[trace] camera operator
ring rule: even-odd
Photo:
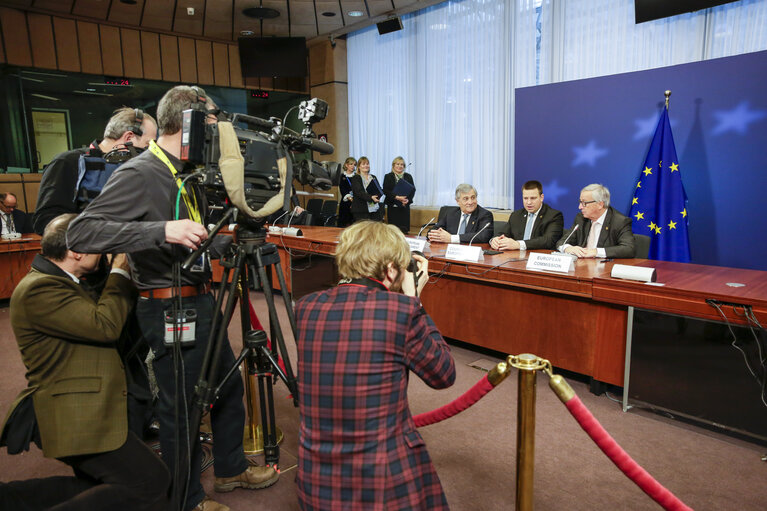
[[[447,388],[455,381],[455,365],[448,346],[416,296],[428,281],[428,261],[418,254],[412,256],[418,263],[414,273],[407,271],[411,254],[403,233],[395,226],[373,221],[360,221],[342,231],[335,256],[342,279],[337,287],[303,297],[296,304],[300,417],[297,493],[303,510],[355,509],[418,510],[448,509],[444,493],[421,436],[415,427],[407,401],[408,374],[411,370],[433,388]]]
[[[176,451],[186,452],[186,441],[177,446],[177,438],[187,438],[187,430],[195,431],[199,424],[184,425],[185,413],[201,371],[216,304],[210,290],[211,269],[204,259],[189,271],[180,268],[180,263],[209,236],[203,225],[205,198],[194,186],[183,186],[177,220],[172,219],[181,182],[176,176],[183,168],[180,157],[182,134],[182,111],[192,108],[207,109],[209,122],[216,123],[216,107],[199,87],[177,86],[168,91],[158,104],[159,139],[147,151],[123,164],[100,194],[72,224],[68,232],[68,244],[75,250],[127,251],[140,296],[137,306],[137,316],[142,332],[154,354],[153,366],[160,392],[158,410],[162,455],[171,472],[175,471]],[[213,449],[215,478],[214,489],[222,493],[239,487],[253,489],[266,487],[275,483],[280,475],[271,467],[249,467],[242,446],[245,417],[242,380],[234,376],[224,385],[210,411],[214,442]],[[224,510],[228,508],[206,497],[200,479],[202,453],[198,440],[192,445],[185,509]],[[183,339],[178,360],[171,345],[166,345],[167,321],[176,324],[172,315],[174,298],[180,299],[182,312],[186,318],[196,314],[194,339]],[[223,375],[234,365],[235,357],[226,338],[220,352],[218,374]],[[173,273],[180,272],[180,287],[174,286]]]
[[[101,255],[68,251],[65,240],[67,227],[75,215],[65,213],[48,224],[41,239],[42,254],[35,257],[31,270],[15,289],[10,302],[11,324],[26,368],[29,384],[12,406],[2,434],[12,455],[26,449],[35,429],[39,428],[39,443],[45,456],[58,459],[74,468],[76,477],[58,477],[0,484],[0,509],[77,509],[87,510],[116,508],[164,511],[167,507],[167,491],[171,477],[162,462],[135,434],[128,432],[126,377],[115,344],[135,300],[125,255],[115,255],[112,272],[100,297],[92,295],[78,284],[82,276],[96,269]]]
[[[47,224],[58,215],[65,213],[78,213],[82,208],[78,206],[78,180],[80,161],[83,157],[88,158],[88,169],[103,169],[106,165],[105,156],[114,150],[127,152],[126,157],[136,153],[136,149],[146,148],[150,140],[156,139],[157,125],[153,118],[139,109],[124,107],[115,111],[105,127],[103,140],[95,140],[86,148],[75,149],[58,154],[45,168],[38,193],[36,208],[32,221],[35,233],[42,234]]]

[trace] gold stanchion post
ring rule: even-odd
[[[256,411],[258,408],[256,397],[255,383],[256,375],[249,374],[247,370],[247,364],[241,365],[245,378],[246,402],[247,408],[248,420],[245,426],[243,440],[243,449],[246,455],[256,455],[263,453],[263,433],[261,425],[256,423]],[[277,425],[276,430],[277,443],[280,444],[283,439],[283,432]]]

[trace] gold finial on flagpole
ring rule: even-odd
[[[671,94],[671,90],[667,90],[664,92],[665,98],[665,106],[668,111],[669,105],[669,99]]]

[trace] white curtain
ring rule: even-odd
[[[452,205],[455,186],[466,181],[478,189],[480,205],[494,207],[514,208],[514,88],[519,87],[635,71],[767,49],[767,0],[745,0],[705,10],[639,24],[634,23],[634,0],[452,0],[403,17],[403,30],[382,36],[373,27],[348,35],[349,116],[350,148],[354,157],[369,156],[372,171],[381,181],[395,156],[404,156],[417,186],[415,205]]]

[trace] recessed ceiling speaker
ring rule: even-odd
[[[397,31],[402,30],[403,26],[399,17],[395,17],[383,21],[378,23],[377,24],[379,35],[383,35],[389,33]]]

